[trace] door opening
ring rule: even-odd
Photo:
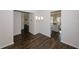
[[[29,13],[26,12],[26,13],[21,12],[21,31],[24,32],[29,32]]]
[[[26,33],[30,32],[29,33],[33,34],[34,30],[34,23],[33,18],[33,14],[28,12],[24,12],[26,13],[22,13],[21,19],[22,18],[21,22],[21,26],[24,26],[22,28],[22,32]]]
[[[51,12],[51,37],[52,37],[57,40],[60,40],[60,36],[61,28],[61,10],[57,10],[59,11],[55,11]]]
[[[22,40],[24,37],[31,34],[32,36],[34,33],[34,20],[33,17],[34,19],[33,15],[35,14],[29,12],[25,12],[16,10],[14,10],[14,42],[18,40]]]

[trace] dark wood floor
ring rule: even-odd
[[[60,33],[58,32],[52,31],[51,37],[55,39],[56,41],[60,41]]]
[[[52,37],[50,38],[46,36],[39,33],[40,34],[32,35],[31,33],[27,32],[22,32],[22,34],[14,37],[14,44],[4,48],[5,49],[75,49],[75,48],[60,42],[59,37],[59,33],[56,32],[52,32]]]

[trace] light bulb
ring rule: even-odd
[[[38,18],[38,16],[35,16],[36,21]]]
[[[38,20],[40,20],[40,17],[38,17]]]
[[[43,18],[45,17],[41,16],[41,20],[45,19]]]

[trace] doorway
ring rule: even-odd
[[[21,11],[15,10],[14,11],[14,36],[20,36],[20,34],[25,33],[29,34],[28,33],[34,34],[34,19],[33,15],[35,14],[28,12]]]
[[[22,12],[21,13],[21,32],[29,32],[29,13],[27,11],[26,13]]]
[[[57,10],[59,11],[55,11],[51,12],[51,37],[52,37],[56,40],[60,41],[60,37],[61,27],[61,10]]]
[[[33,13],[27,12],[21,12],[21,19],[22,17],[21,22],[21,29],[22,27],[21,32],[24,33],[22,32],[26,33],[30,33],[33,34],[34,30],[34,22],[33,17]]]

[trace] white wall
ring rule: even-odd
[[[11,44],[13,44],[13,11],[11,10],[0,10],[0,48],[2,48]]]
[[[14,11],[14,35],[16,35],[21,34],[21,12]]]
[[[39,32],[49,37],[50,37],[50,33],[52,32],[50,32],[51,30],[50,26],[51,28],[50,24],[51,26],[50,21],[50,11],[46,10],[39,10],[38,12],[39,16],[43,16],[44,19],[41,21],[39,21]]]
[[[29,13],[29,32],[35,35],[34,32],[35,30],[34,27],[35,29],[34,25],[35,21],[34,20],[34,14],[33,13]]]
[[[29,27],[29,13],[24,13],[24,24],[27,24]],[[27,19],[27,20],[26,21],[26,19]]]
[[[61,26],[62,24],[61,29],[62,30],[61,37],[61,42],[63,42],[70,45],[75,47],[78,48],[79,48],[79,11],[77,10],[64,10],[62,11],[61,20]]]
[[[24,13],[21,12],[21,30],[25,29],[24,28]]]

